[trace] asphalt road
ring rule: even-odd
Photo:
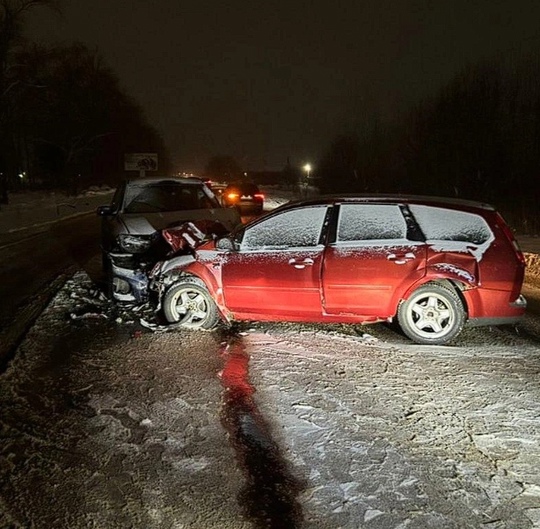
[[[46,301],[56,279],[64,273],[76,268],[85,270],[91,278],[99,282],[101,270],[91,261],[99,252],[99,218],[93,213],[70,218],[47,226],[41,231],[30,233],[27,236],[3,246],[0,255],[0,298],[2,302],[0,306],[0,333],[5,332],[24,313],[32,310],[36,305]]]

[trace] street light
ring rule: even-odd
[[[303,188],[303,192],[304,198],[307,198],[309,182],[310,173],[312,169],[312,168],[311,164],[307,163],[303,166],[303,169],[306,173],[306,178],[304,182]]]

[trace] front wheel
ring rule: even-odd
[[[220,319],[218,310],[206,287],[200,281],[188,278],[184,278],[182,281],[172,286],[166,293],[162,302],[163,310],[166,320],[170,323],[177,323],[187,328],[196,329],[211,329],[215,327]]]
[[[465,311],[462,303],[456,292],[439,284],[427,284],[420,287],[412,294],[408,300],[403,301],[399,307],[397,316],[399,324],[404,333],[412,340],[421,344],[434,344],[439,345],[447,343],[456,337],[461,331],[465,322]]]

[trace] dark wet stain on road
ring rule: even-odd
[[[229,434],[239,462],[246,476],[247,482],[240,494],[238,500],[247,518],[251,520],[256,528],[267,529],[294,529],[300,527],[303,520],[301,507],[296,498],[302,489],[302,484],[292,476],[278,446],[273,440],[267,424],[259,411],[253,398],[255,389],[249,382],[248,372],[249,356],[241,336],[231,334],[222,345],[221,353],[224,361],[224,369],[220,374],[221,382],[225,389],[222,422]]]

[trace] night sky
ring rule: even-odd
[[[319,159],[337,133],[348,132],[375,115],[391,116],[438,89],[466,64],[499,53],[525,52],[540,49],[540,2],[536,0],[392,0],[363,0],[311,1],[290,0],[244,1],[114,0],[64,1],[62,15],[49,14],[45,9],[35,9],[27,18],[28,34],[39,41],[79,41],[98,48],[125,88],[144,109],[149,121],[162,133],[175,161],[176,170],[200,171],[213,154],[233,155],[246,170],[282,169],[288,158],[296,165]]]

